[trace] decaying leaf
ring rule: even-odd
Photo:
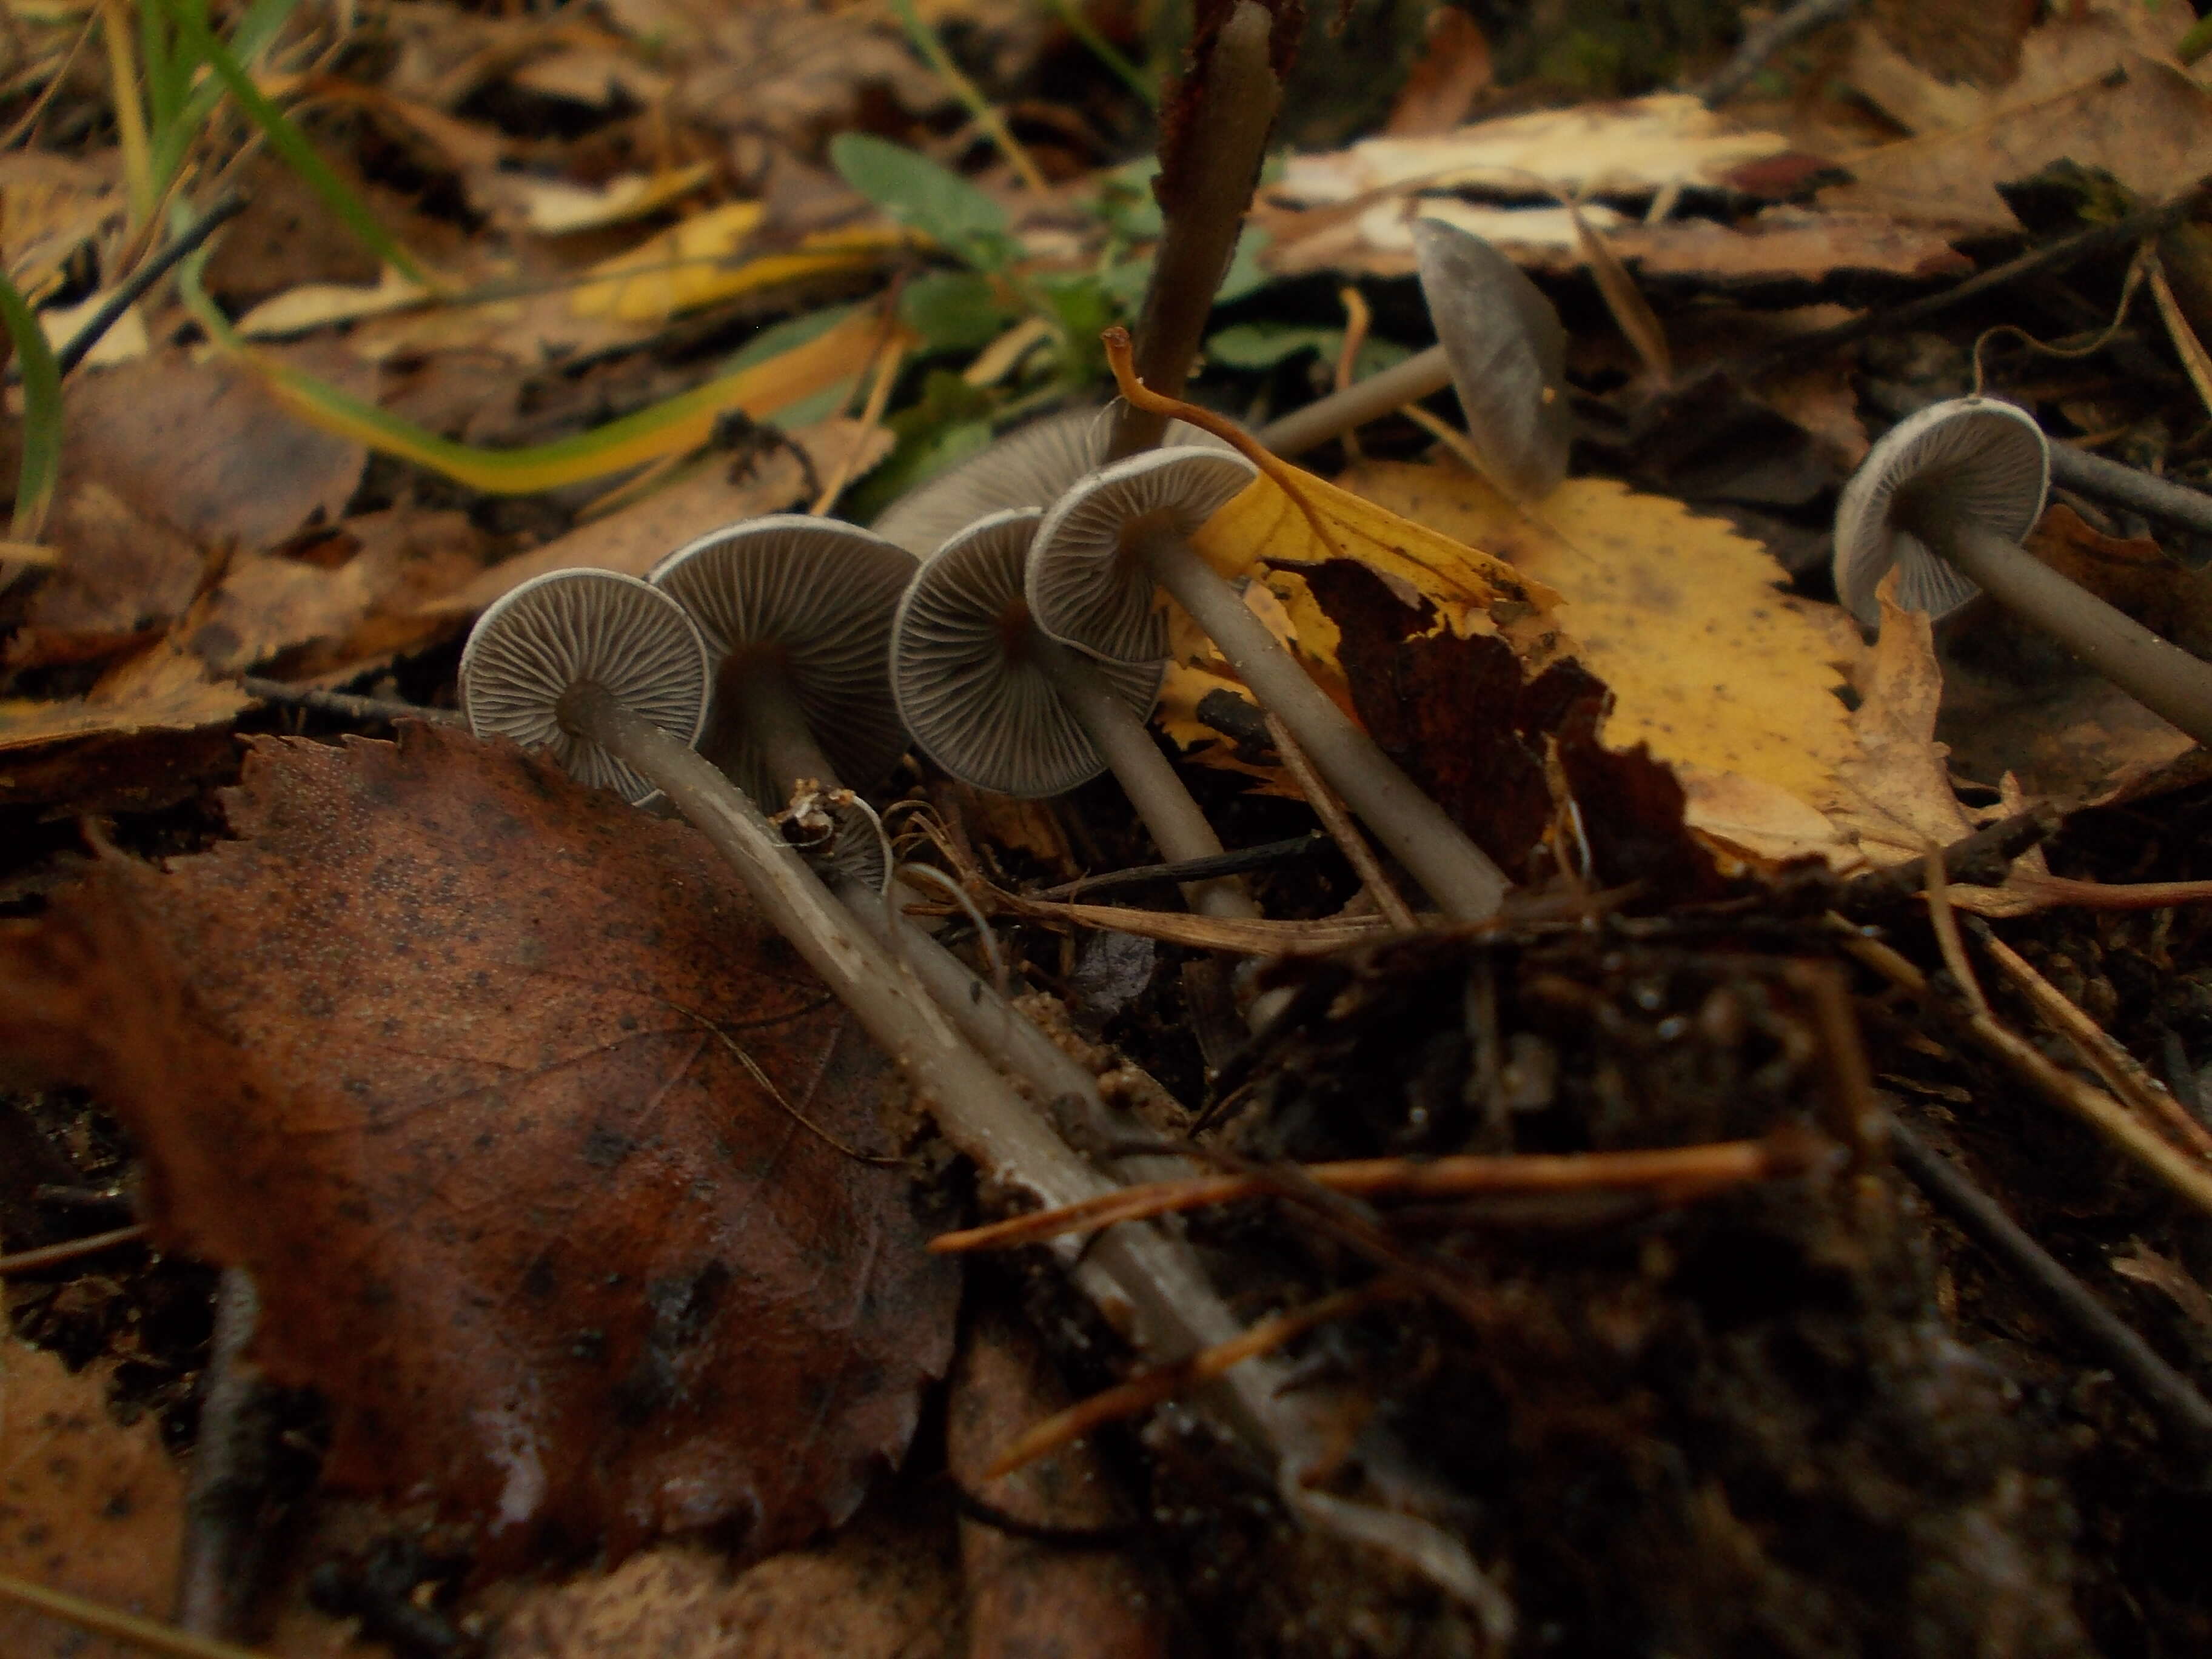
[[[495,564],[467,585],[423,606],[422,615],[442,617],[472,614],[524,580],[550,570],[581,568],[607,568],[641,576],[670,551],[711,529],[799,504],[806,493],[807,472],[790,448],[778,446],[741,462],[710,456],[701,470],[629,505],[586,523],[539,548]],[[890,451],[892,440],[884,428],[834,418],[790,434],[790,443],[811,457],[818,479],[852,453],[852,477],[860,477]]]
[[[807,233],[788,245],[767,247],[738,258],[761,224],[764,210],[760,203],[734,203],[708,210],[592,270],[595,280],[574,289],[569,307],[579,317],[610,316],[629,322],[656,321],[755,290],[842,270],[866,269],[912,242],[908,234],[892,227],[874,226]]]
[[[10,752],[37,749],[77,738],[126,734],[145,730],[185,730],[228,722],[250,701],[236,686],[213,683],[199,659],[166,644],[158,645],[110,671],[82,698],[55,701],[0,700],[0,759],[13,759]]]
[[[400,744],[263,740],[227,804],[235,839],[162,873],[118,859],[38,921],[0,933],[0,1042],[94,1089],[127,1120],[149,1163],[144,1213],[168,1245],[253,1272],[264,1307],[257,1358],[280,1380],[319,1386],[335,1410],[328,1480],[367,1492],[429,1495],[482,1528],[480,1565],[496,1571],[556,1535],[629,1551],[656,1534],[730,1523],[753,1553],[789,1544],[852,1512],[871,1469],[902,1451],[916,1420],[919,1388],[946,1364],[955,1284],[923,1250],[904,1172],[855,1158],[896,1149],[891,1068],[750,906],[701,837],[575,785],[550,763],[440,728],[408,728]]]
[[[362,444],[314,429],[282,411],[252,375],[230,361],[196,362],[172,350],[70,380],[65,404],[64,489],[77,479],[96,479],[147,517],[167,523],[208,547],[228,543],[249,550],[274,545],[316,515],[337,520],[358,483],[368,453]],[[332,346],[313,344],[275,349],[287,364],[334,380],[358,396],[371,391],[371,379],[357,360]]]
[[[1336,653],[1359,717],[1378,744],[1510,874],[1528,874],[1532,857],[1556,823],[1571,819],[1575,848],[1556,853],[1573,868],[1587,846],[1590,877],[1601,883],[1640,882],[1674,898],[1715,891],[1719,884],[1711,860],[1682,823],[1684,793],[1668,769],[1641,750],[1616,753],[1598,742],[1607,689],[1580,662],[1569,659],[1534,666],[1497,635],[1464,635],[1439,623],[1438,608],[1424,598],[1407,599],[1362,562],[1337,559],[1299,572],[1337,632]]]
[[[1646,743],[1659,759],[1756,779],[1819,808],[1835,799],[1835,769],[1856,752],[1825,629],[1778,589],[1785,576],[1764,549],[1718,520],[1698,516],[1674,499],[1637,494],[1608,479],[1571,479],[1545,500],[1535,515],[1520,514],[1463,466],[1377,465],[1363,468],[1346,483],[1379,503],[1487,550],[1559,594],[1559,623],[1577,641],[1577,653],[1615,696],[1606,738],[1616,748]]]
[[[158,1425],[149,1416],[127,1428],[112,1419],[105,1403],[109,1367],[97,1366],[71,1374],[58,1356],[12,1340],[0,1346],[0,1571],[146,1617],[165,1619],[170,1612],[183,1518],[183,1480],[162,1449]],[[143,1651],[13,1604],[0,1605],[0,1650],[14,1659],[118,1659]]]

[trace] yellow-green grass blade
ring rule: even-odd
[[[36,542],[43,527],[58,480],[62,433],[61,380],[54,356],[38,319],[14,284],[0,273],[0,319],[12,341],[21,370],[24,399],[21,454],[9,539],[18,542]]]

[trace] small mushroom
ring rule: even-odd
[[[825,519],[779,514],[743,521],[700,537],[663,558],[648,574],[648,582],[677,599],[703,635],[715,666],[711,711],[699,749],[757,802],[784,802],[800,779],[867,789],[888,773],[907,745],[887,677],[887,653],[891,615],[916,566],[913,555],[869,531]],[[872,827],[841,822],[837,851],[875,866],[869,874],[881,881]]]
[[[892,684],[901,714],[920,745],[946,771],[976,787],[1027,799],[1060,793],[1111,767],[1164,855],[1172,862],[1219,854],[1220,840],[1144,725],[1163,678],[1162,652],[1133,662],[1094,662],[1043,635],[1031,622],[1024,589],[1024,561],[1042,514],[1027,507],[991,514],[955,535],[926,561],[900,604],[892,630]],[[1250,918],[1261,914],[1240,881],[1226,878],[1188,884],[1183,892],[1194,909],[1218,917]]]
[[[1062,495],[1042,521],[1030,552],[1025,586],[1031,612],[1044,633],[1103,661],[1156,661],[1165,655],[1165,624],[1156,605],[1155,587],[1164,587],[1206,631],[1260,702],[1285,723],[1325,778],[1455,921],[1480,921],[1495,914],[1508,884],[1501,871],[1307,676],[1229,585],[1189,547],[1188,537],[1249,483],[1256,469],[1234,453],[1182,447],[1144,453],[1093,473]]]
[[[2200,743],[2212,743],[2212,666],[2161,638],[2045,565],[2019,544],[2041,514],[2049,480],[2049,443],[2030,415],[2011,404],[1972,396],[1932,404],[1901,422],[1872,447],[1839,498],[1834,534],[1833,577],[1843,604],[1863,622],[1878,622],[1877,585],[1894,565],[1900,605],[1941,617],[1981,592],[2048,633],[2093,669]]]
[[[1449,386],[1455,386],[1468,429],[1470,442],[1486,477],[1510,498],[1532,501],[1549,494],[1565,477],[1572,432],[1565,368],[1566,337],[1553,304],[1519,267],[1481,237],[1435,218],[1419,218],[1411,226],[1421,286],[1440,343],[1433,348],[1282,417],[1261,430],[1260,441],[1276,454],[1294,455]]]
[[[726,859],[768,921],[793,944],[924,1097],[947,1138],[997,1185],[1043,1208],[1078,1203],[1118,1189],[1067,1146],[1036,1109],[958,1034],[915,980],[832,896],[742,792],[689,744],[706,715],[708,663],[703,640],[673,599],[635,579],[600,570],[554,572],[517,588],[480,617],[464,653],[463,700],[473,729],[549,746],[569,769],[597,769],[627,796],[658,789]],[[1113,1227],[1085,1249],[1060,1249],[1075,1280],[1153,1364],[1173,1364],[1233,1337],[1242,1328],[1186,1244],[1143,1223]],[[1234,1425],[1269,1462],[1295,1471],[1319,1456],[1314,1431],[1286,1394],[1280,1370],[1263,1359],[1237,1367],[1209,1390]],[[651,706],[669,727],[640,712]]]
[[[682,610],[637,578],[602,571],[560,571],[525,580],[485,609],[465,644],[458,676],[463,713],[477,736],[502,735],[528,747],[548,747],[564,770],[590,786],[614,789],[634,805],[647,804],[659,793],[655,785],[613,745],[562,718],[562,700],[580,684],[599,686],[623,707],[689,745],[696,741],[708,716],[709,659],[701,633]]]
[[[1045,508],[1087,473],[1102,465],[1111,434],[1109,410],[1073,411],[1051,416],[1016,428],[975,455],[898,498],[873,525],[876,532],[924,559],[963,529],[990,514],[1018,508]],[[1167,447],[1231,447],[1216,435],[1180,421],[1172,421],[1162,442]]]

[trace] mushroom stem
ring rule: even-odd
[[[1510,884],[1498,866],[1299,667],[1231,586],[1175,535],[1155,533],[1139,539],[1132,549],[1154,577],[1195,619],[1261,702],[1292,732],[1319,772],[1423,886],[1449,919],[1479,922],[1495,915]]]
[[[799,779],[811,779],[829,787],[837,784],[834,766],[819,744],[788,676],[781,671],[771,653],[751,651],[732,658],[719,675],[716,708],[699,749],[726,773],[737,745],[727,739],[740,732],[753,741],[769,776],[787,792]]]
[[[1258,441],[1272,453],[1286,458],[1300,454],[1345,433],[1449,386],[1453,383],[1444,348],[1440,343],[1273,421],[1258,432]]]
[[[864,882],[831,876],[829,883],[840,902],[879,945],[911,972],[967,1042],[1006,1072],[1028,1085],[1050,1106],[1072,1106],[1084,1122],[1089,1139],[1101,1145],[1133,1137],[1141,1127],[1110,1111],[1098,1091],[1095,1077],[1054,1046],[1048,1036],[951,951]],[[716,725],[725,732],[739,731],[755,744],[775,787],[787,793],[805,778],[827,787],[839,787],[834,767],[818,744],[788,678],[770,657],[758,656],[724,669]]]
[[[2200,744],[2212,744],[2212,665],[2181,649],[2050,568],[2018,544],[1935,502],[1923,502],[1900,523],[2006,608],[2045,630],[2084,663]]]
[[[1199,351],[1217,291],[1229,270],[1282,94],[1272,61],[1273,12],[1254,0],[1237,0],[1201,66],[1196,107],[1163,147],[1159,192],[1164,210],[1163,234],[1135,332],[1137,371],[1146,384],[1170,396],[1179,396]],[[1166,430],[1166,417],[1125,404],[1116,419],[1105,459],[1110,462],[1157,446]]]
[[[926,1099],[945,1136],[996,1183],[1020,1191],[1042,1207],[1057,1207],[1113,1190],[1115,1185],[1078,1158],[997,1072],[961,1039],[920,986],[848,913],[747,798],[703,757],[626,708],[602,687],[586,681],[562,696],[556,714],[565,730],[597,744],[651,782],[726,858],[766,917],[798,950]],[[1103,1234],[1087,1255],[1067,1255],[1079,1284],[1152,1359],[1170,1363],[1238,1334],[1242,1326],[1211,1286],[1188,1248],[1147,1226],[1125,1224]],[[1314,1425],[1279,1394],[1286,1379],[1279,1364],[1255,1360],[1226,1372],[1213,1392],[1242,1435],[1290,1473],[1316,1463],[1322,1449]]]
[[[1110,767],[1165,860],[1171,862],[1218,855],[1224,850],[1219,838],[1134,711],[1079,654],[1032,628],[1025,644],[1033,659]],[[1262,914],[1239,878],[1228,877],[1184,884],[1181,891],[1192,910],[1219,919],[1255,919]]]

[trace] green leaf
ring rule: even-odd
[[[927,376],[920,399],[890,416],[884,423],[898,436],[893,452],[848,499],[843,510],[858,522],[867,523],[898,496],[988,445],[994,434],[992,417],[1000,401],[991,391],[969,386],[958,375],[937,369]]]
[[[923,337],[925,350],[957,351],[978,349],[1003,331],[1015,314],[990,278],[977,272],[933,271],[911,282],[900,295],[900,320]]]
[[[0,273],[0,319],[12,341],[21,371],[24,404],[21,452],[9,538],[20,542],[35,542],[42,531],[58,479],[62,435],[61,381],[54,356],[39,320],[14,284]]]
[[[1342,344],[1342,330],[1266,322],[1245,322],[1225,328],[1210,337],[1206,344],[1209,358],[1222,366],[1244,371],[1267,370],[1304,352],[1317,352],[1326,360],[1333,361]]]
[[[869,135],[844,132],[831,141],[830,161],[847,183],[902,224],[923,233],[956,258],[980,270],[996,270],[1008,264],[1018,250],[1008,233],[1005,211],[996,201],[964,179],[915,152]]]

